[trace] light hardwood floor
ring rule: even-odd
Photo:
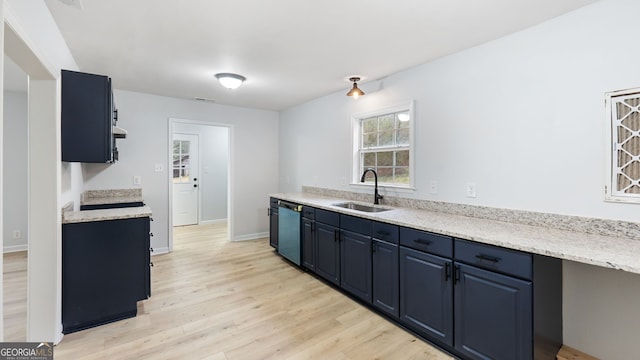
[[[4,292],[3,307],[4,341],[11,342],[21,342],[26,340],[26,312],[27,284],[27,251],[8,253],[3,255],[3,288]]]
[[[293,267],[275,254],[266,239],[231,243],[226,240],[226,229],[223,224],[176,228],[174,235],[174,253],[152,257],[155,266],[152,270],[152,298],[139,304],[137,317],[67,335],[55,349],[55,359],[214,359],[218,360],[281,359],[449,359],[452,358],[401,329],[304,272]]]

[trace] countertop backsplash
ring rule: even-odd
[[[134,188],[132,189],[117,189],[95,190],[86,190],[81,196],[81,205],[104,204],[131,202],[142,202],[143,200],[141,188]]]

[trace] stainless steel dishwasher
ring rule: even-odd
[[[280,200],[279,203],[278,234],[279,238],[278,249],[278,253],[292,262],[298,265],[301,265],[301,229],[300,214],[302,210],[302,206],[300,205]]]

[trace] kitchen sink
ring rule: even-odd
[[[382,212],[392,210],[391,208],[387,208],[356,203],[352,202],[346,202],[342,203],[337,203],[332,205],[335,206],[358,211],[373,213],[378,212]]]

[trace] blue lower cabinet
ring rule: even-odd
[[[397,319],[399,316],[399,288],[398,275],[399,271],[398,252],[398,245],[373,239],[372,250],[372,292],[373,296],[372,301],[373,305],[379,310]]]
[[[338,227],[316,221],[316,229],[315,234],[316,238],[315,249],[315,270],[316,274],[336,285],[340,285],[340,255],[339,232]]]
[[[149,252],[150,248],[149,217],[65,224],[62,228],[62,317],[63,333],[66,334],[130,317],[137,316],[137,301],[144,300],[150,296],[150,266]]]
[[[533,354],[532,341],[533,318],[532,313],[532,282],[523,280],[455,262],[455,349],[469,359],[496,360],[523,360],[532,359]]]
[[[341,244],[340,248],[341,262],[341,287],[345,290],[359,298],[367,302],[371,302],[372,296],[372,278],[371,237],[348,231],[341,231]]]
[[[270,207],[268,214],[270,218],[269,223],[270,223],[269,242],[270,246],[277,250],[278,250],[278,244],[279,236],[278,232],[279,214],[277,205],[274,207]]]
[[[407,326],[423,336],[449,346],[453,346],[453,292],[452,261],[441,257],[400,246],[400,320]]]
[[[302,266],[306,268],[311,271],[315,272],[316,254],[316,244],[315,229],[316,225],[314,220],[302,217],[302,239],[301,237],[302,245]]]
[[[303,266],[391,320],[405,327],[424,339],[464,360],[554,360],[562,344],[562,260],[443,235],[315,208],[305,207],[301,223]]]

